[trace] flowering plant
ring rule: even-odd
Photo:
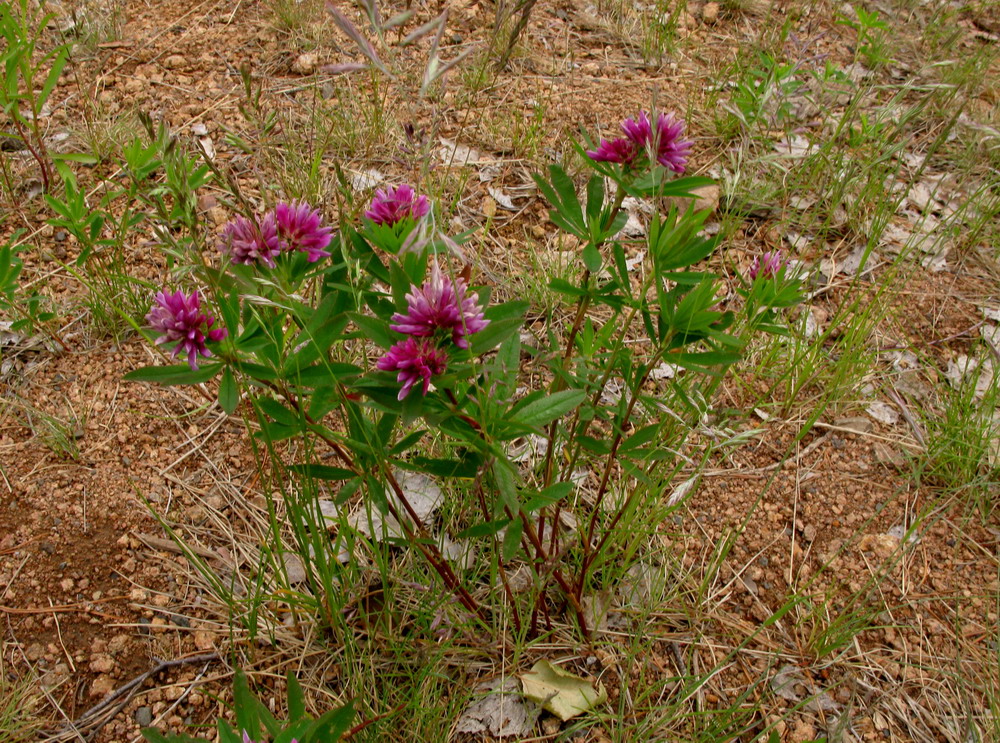
[[[149,323],[189,364],[136,370],[128,378],[172,384],[203,382],[219,374],[218,402],[226,412],[236,412],[244,396],[274,463],[289,478],[279,477],[309,589],[298,593],[334,626],[339,615],[334,599],[359,550],[403,543],[420,552],[465,611],[487,623],[500,606],[483,604],[481,589],[469,583],[468,567],[446,553],[426,493],[443,481],[455,496],[456,539],[484,545],[516,630],[532,633],[560,607],[567,608],[586,637],[593,629],[583,606],[603,567],[623,551],[633,553],[644,534],[621,528],[640,507],[662,508],[661,493],[681,467],[680,445],[705,416],[715,387],[755,331],[781,332],[776,309],[799,301],[799,284],[772,255],[758,262],[744,295],[746,313],[733,312],[719,277],[703,266],[721,239],[703,232],[708,213],[675,206],[651,216],[644,240],[626,240],[624,199],[672,196],[683,201],[710,179],[676,176],[686,171],[694,144],[683,138],[684,122],[671,115],[642,113],[622,123],[624,137],[576,150],[592,171],[582,201],[573,178],[559,165],[535,180],[555,225],[579,239],[580,279],[554,278],[546,288],[573,307],[565,324],[556,316],[547,317],[549,346],[535,350],[529,385],[522,385],[522,331],[529,304],[517,298],[499,303],[485,287],[474,287],[457,239],[434,233],[430,202],[407,185],[377,191],[358,227],[344,220],[335,235],[307,203],[283,203],[259,217],[237,216],[220,234],[221,265],[201,273],[214,293],[222,326],[200,308],[198,292],[159,295]],[[519,601],[508,574],[515,562],[533,577],[528,601]],[[304,442],[298,462],[275,443],[295,437]],[[525,439],[538,441],[539,457],[521,456],[515,451]],[[629,268],[629,252],[643,251],[646,268],[637,275]],[[425,480],[420,493],[409,484],[417,472]],[[322,449],[336,464],[320,462]]]

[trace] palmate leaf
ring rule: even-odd
[[[587,227],[583,216],[583,212],[572,181],[562,168],[554,164],[549,168],[552,179],[551,183],[535,173],[533,177],[539,189],[553,208],[549,215],[551,220],[562,229],[578,237],[582,240],[587,239]]]

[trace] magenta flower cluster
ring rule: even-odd
[[[200,299],[197,290],[188,295],[179,290],[172,295],[162,290],[155,296],[153,305],[146,319],[151,328],[163,334],[155,343],[159,344],[176,343],[172,353],[173,359],[185,352],[191,370],[197,370],[199,356],[207,358],[213,356],[206,344],[210,341],[220,341],[228,335],[226,328],[211,328],[215,321],[214,317],[201,311]]]
[[[378,189],[369,207],[363,215],[376,224],[392,226],[409,218],[416,220],[426,215],[430,209],[430,204],[426,196],[422,195],[418,196],[412,187],[405,183],[395,188]]]
[[[770,278],[776,276],[784,265],[782,257],[781,251],[769,251],[760,256],[755,257],[748,271],[748,275],[751,280],[755,280],[760,276],[766,278]]]
[[[470,347],[466,337],[483,329],[491,322],[486,319],[477,292],[469,293],[464,279],[458,278],[454,282],[442,272],[436,261],[432,266],[430,276],[421,288],[411,285],[411,292],[407,294],[407,312],[393,314],[391,329],[410,337],[393,346],[377,363],[377,368],[384,371],[398,371],[397,381],[404,383],[397,398],[402,401],[419,382],[422,386],[422,394],[427,395],[432,377],[445,372],[448,356],[440,344],[449,342],[462,349]]]
[[[656,119],[655,126],[646,111],[641,111],[637,118],[628,118],[620,125],[625,136],[611,140],[602,139],[597,149],[586,151],[592,160],[622,164],[628,168],[647,163],[647,157],[676,173],[684,173],[693,142],[682,139],[686,122],[669,114],[660,113]]]
[[[300,251],[307,253],[309,262],[315,262],[331,254],[325,250],[332,240],[332,228],[323,225],[320,212],[304,202],[294,201],[290,203],[281,202],[274,209],[252,220],[242,216],[238,216],[225,225],[221,236],[219,246],[220,250],[229,255],[234,264],[261,264],[274,268],[276,256],[284,252]]]

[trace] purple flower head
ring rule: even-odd
[[[634,142],[626,138],[617,138],[613,140],[602,139],[598,148],[594,150],[588,150],[586,154],[593,160],[618,163],[628,166],[632,163],[639,151]]]
[[[676,173],[683,173],[692,147],[692,142],[681,139],[685,125],[684,121],[676,118],[671,114],[659,114],[654,125],[647,111],[641,111],[637,117],[625,119],[620,126],[626,137],[612,140],[602,140],[599,148],[586,152],[594,161],[609,161],[631,166],[641,152],[645,151],[660,164]]]
[[[233,264],[251,264],[262,263],[270,268],[275,266],[274,258],[280,253],[282,246],[278,235],[276,222],[273,215],[269,213],[254,222],[242,216],[237,216],[225,225],[220,238],[219,249],[230,256]]]
[[[750,280],[755,280],[760,276],[766,278],[770,278],[776,276],[783,266],[781,251],[768,251],[761,256],[755,257],[749,269],[748,273]]]
[[[636,119],[628,118],[622,122],[621,127],[627,138],[636,144],[640,148],[648,147],[652,142],[653,138],[653,130],[651,121],[646,111],[640,111],[639,115]]]
[[[331,254],[324,249],[331,243],[332,228],[323,225],[319,210],[313,210],[311,206],[304,202],[294,201],[290,204],[284,202],[278,203],[274,211],[274,218],[282,250],[307,252],[309,262],[315,262]]]
[[[657,127],[656,154],[657,162],[675,173],[683,173],[693,144],[691,141],[681,139],[686,123],[681,119],[677,119],[671,114],[661,114],[657,117]]]
[[[377,362],[376,367],[384,371],[398,371],[397,381],[402,382],[403,385],[398,395],[398,400],[403,400],[417,383],[422,381],[422,392],[425,397],[428,392],[431,378],[444,372],[447,364],[447,356],[444,351],[437,348],[432,340],[428,338],[418,339],[411,337],[396,344]]]
[[[413,188],[405,183],[395,188],[377,189],[369,208],[363,215],[378,225],[394,225],[408,218],[418,219],[426,215],[430,209],[430,204],[426,196],[417,196]]]
[[[209,357],[213,356],[205,344],[209,341],[220,341],[229,334],[225,328],[210,329],[215,321],[214,317],[201,312],[200,301],[197,290],[187,297],[179,290],[172,295],[162,290],[155,297],[155,302],[146,318],[150,326],[163,335],[155,341],[159,344],[176,342],[172,355],[173,359],[186,352],[188,362],[192,370],[196,370],[198,357]]]
[[[483,308],[478,303],[478,293],[468,293],[465,279],[459,278],[453,283],[449,277],[442,274],[439,265],[435,262],[432,267],[430,277],[420,288],[411,285],[411,292],[406,295],[408,305],[406,314],[397,313],[393,315],[391,329],[411,336],[426,337],[431,336],[439,329],[445,329],[451,332],[452,340],[459,348],[468,349],[467,336],[482,330],[491,322],[485,318]]]

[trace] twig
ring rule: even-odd
[[[108,694],[98,703],[84,712],[76,721],[65,724],[59,731],[46,738],[46,740],[55,740],[72,731],[79,735],[80,727],[94,724],[93,729],[88,731],[87,738],[91,738],[127,704],[135,690],[148,679],[168,669],[182,665],[208,663],[219,660],[220,655],[216,652],[157,662],[153,668],[139,675]],[[115,707],[111,714],[104,715],[104,719],[96,720],[121,697],[125,697]]]

